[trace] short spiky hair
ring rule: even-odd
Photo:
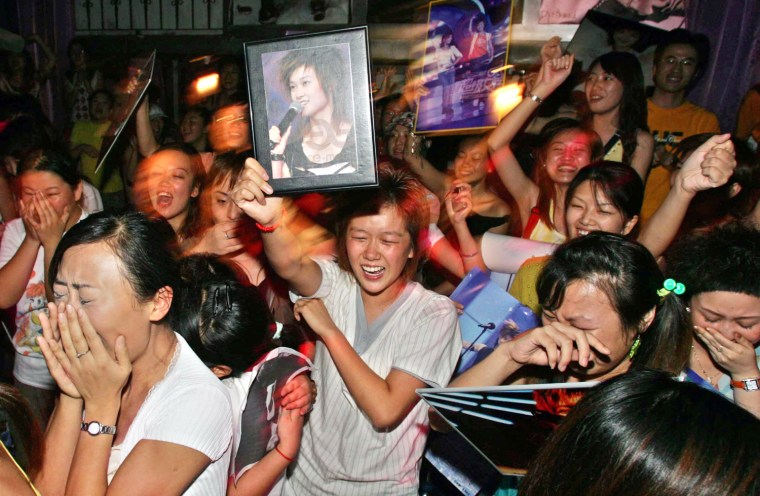
[[[686,285],[685,297],[690,298],[704,292],[721,291],[746,294],[760,298],[760,231],[739,223],[733,223],[702,233],[693,234],[685,238],[673,247],[669,255],[668,274],[674,279]]]
[[[337,249],[339,266],[347,272],[351,271],[346,248],[347,231],[351,220],[356,217],[378,214],[383,207],[391,207],[397,210],[403,218],[412,241],[413,255],[407,262],[403,275],[409,280],[413,278],[423,254],[421,238],[426,235],[430,217],[423,187],[411,173],[401,169],[392,169],[384,163],[379,169],[379,188],[374,191],[356,191],[344,194],[338,198],[336,212]]]

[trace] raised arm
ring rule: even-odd
[[[638,241],[650,250],[656,258],[666,250],[677,234],[692,199],[700,191],[722,186],[728,182],[736,166],[733,144],[728,133],[712,137],[691,154],[677,174],[675,182],[662,204],[642,229]]]
[[[456,326],[454,308],[438,307],[434,312],[426,314],[425,320],[417,319],[417,325],[409,328],[406,334],[411,336],[404,343],[407,348],[396,359],[395,366],[401,361],[401,368],[394,368],[384,377],[375,372],[354,349],[332,319],[321,299],[302,299],[296,302],[294,310],[297,319],[304,319],[324,343],[348,390],[358,407],[367,417],[375,429],[380,431],[392,429],[404,419],[419,400],[415,390],[425,386],[423,380],[401,369],[414,357],[417,362],[426,360],[430,363],[438,363],[439,367],[453,367],[456,355],[446,356],[453,342],[445,342],[441,339],[455,339],[451,332]],[[449,358],[454,358],[448,365],[443,362]]]
[[[434,193],[441,200],[447,192],[449,187],[448,176],[434,167],[429,161],[422,156],[422,137],[411,134],[407,137],[404,149],[404,161],[412,171],[418,175],[423,185]]]
[[[654,141],[652,135],[649,133],[638,129],[636,139],[637,145],[635,150],[631,159],[631,166],[639,175],[645,183],[652,163],[654,150]]]
[[[553,320],[546,325],[524,332],[514,339],[500,344],[491,354],[451,382],[449,387],[486,386],[500,385],[525,365],[547,366],[563,373],[571,362],[578,362],[583,368],[598,355],[609,355],[610,350],[592,334],[571,326]]]
[[[273,190],[267,182],[269,178],[265,170],[255,159],[249,158],[232,194],[233,201],[249,216],[256,221],[260,228],[266,257],[278,275],[289,282],[295,291],[304,296],[313,295],[320,286],[322,278],[321,270],[315,262],[306,256],[298,240],[284,222],[283,199],[271,196]]]
[[[148,96],[144,97],[135,114],[135,121],[138,150],[143,157],[148,157],[154,153],[159,147],[152,130],[149,114],[149,101]]]
[[[446,209],[458,241],[460,252],[456,252],[444,238],[431,247],[431,257],[460,278],[475,268],[479,268],[484,271],[488,270],[482,258],[479,241],[473,237],[465,220],[472,210],[471,186],[463,181],[455,180],[452,184],[451,188],[445,199]],[[439,247],[445,240],[447,244]]]
[[[573,55],[551,59],[543,64],[536,83],[529,94],[530,98],[525,98],[504,118],[493,132],[488,136],[488,145],[497,173],[507,189],[517,203],[522,224],[526,225],[531,210],[538,199],[539,187],[523,172],[510,147],[511,142],[536,109],[541,101],[546,98],[561,84],[566,80],[572,69]]]

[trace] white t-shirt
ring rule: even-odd
[[[46,311],[47,302],[44,279],[44,249],[40,247],[23,294],[17,303],[15,321],[16,328],[12,339],[16,352],[14,363],[14,376],[20,383],[43,389],[54,390],[58,387],[50,375],[45,361],[37,342],[37,337],[42,336],[42,330],[39,318],[39,311]],[[16,218],[7,223],[5,232],[0,245],[0,268],[4,267],[13,257],[17,252],[26,236],[24,224],[22,218]],[[83,210],[79,222],[88,216],[87,212]]]
[[[316,404],[304,429],[300,452],[285,483],[283,495],[323,494],[364,495],[416,495],[418,489],[419,465],[428,430],[427,407],[420,401],[398,426],[388,431],[377,432],[353,399],[323,343],[318,341],[314,363],[316,369],[312,377],[318,388]],[[373,324],[384,321],[373,338],[364,342],[361,358],[378,376],[387,377],[393,368],[406,372],[433,386],[445,386],[450,379],[461,348],[461,340],[455,308],[448,298],[427,290],[415,283],[411,283],[404,293],[405,299],[390,312],[382,315]],[[313,297],[322,298],[334,322],[353,346],[357,347],[357,314],[361,299],[358,284],[353,275],[343,271],[333,261],[317,260],[322,270],[322,284]]]
[[[173,359],[163,379],[154,385],[134,419],[121,445],[112,448],[108,476],[109,484],[122,463],[141,440],[154,440],[167,442],[191,448],[202,453],[212,461],[183,494],[187,496],[222,496],[226,494],[227,476],[230,459],[232,435],[232,410],[228,391],[221,382],[195,354],[183,338],[175,333],[178,342]]]

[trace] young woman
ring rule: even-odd
[[[494,56],[494,49],[492,39],[492,35],[486,31],[486,20],[484,14],[478,14],[471,19],[470,24],[471,42],[468,52],[467,59],[479,65],[486,65],[491,62]]]
[[[594,131],[584,128],[576,120],[565,118],[557,119],[544,126],[540,138],[541,147],[535,165],[535,181],[528,177],[523,171],[509,146],[511,142],[541,102],[568,78],[574,59],[571,55],[547,60],[542,66],[538,79],[529,95],[501,122],[488,138],[488,147],[501,180],[516,202],[523,230],[522,237],[539,241],[559,243],[565,240],[567,233],[565,221],[565,203],[567,187],[579,170],[602,156],[602,146],[599,137]]]
[[[181,287],[175,259],[167,246],[175,235],[164,220],[152,221],[138,213],[93,215],[65,235],[49,266],[56,302],[48,305],[49,316],[40,316],[45,336],[38,339],[48,366],[61,391],[46,437],[46,452],[40,477],[35,482],[44,494],[170,494],[224,495],[226,487],[232,429],[229,393],[169,324],[173,310],[172,302]]]
[[[302,373],[310,371],[309,359],[289,348],[274,348],[270,338],[270,326],[274,325],[265,301],[254,287],[240,283],[233,270],[220,261],[211,257],[194,256],[182,259],[180,270],[183,282],[183,295],[173,328],[183,329],[183,335],[192,349],[222,382],[228,390],[232,401],[234,430],[232,472],[227,491],[228,495],[256,495],[279,494],[284,471],[298,454],[304,413],[308,413],[313,394],[308,394],[298,403],[303,405],[300,409],[289,403],[286,409],[280,409],[279,398],[303,385],[307,393],[313,384]],[[241,453],[240,459],[236,459],[236,453]]]
[[[467,219],[467,223],[473,236],[478,237],[487,232],[502,234],[508,233],[511,210],[508,204],[489,189],[487,181],[490,165],[486,140],[478,136],[465,137],[461,142],[453,164],[454,178],[440,171],[422,156],[421,150],[422,146],[420,139],[407,139],[405,143],[404,160],[412,171],[419,175],[421,181],[427,188],[438,196],[440,202],[444,202],[454,179],[469,184],[472,198],[472,213]]]
[[[140,164],[135,185],[135,205],[138,210],[154,217],[161,217],[167,220],[176,233],[180,246],[185,248],[194,244],[193,238],[198,235],[201,223],[199,199],[205,180],[205,174],[197,152],[187,145],[175,145],[160,150],[143,160]]]
[[[46,424],[54,406],[56,385],[48,370],[36,341],[37,337],[41,335],[40,314],[44,313],[49,298],[46,274],[49,263],[63,234],[79,221],[87,216],[78,203],[82,195],[82,183],[74,165],[69,159],[59,153],[47,151],[35,151],[21,165],[18,171],[18,186],[20,211],[21,217],[8,222],[0,250],[0,308],[16,307],[15,320],[16,327],[13,342],[16,349],[14,364],[14,376],[17,386],[29,401],[42,426]]]
[[[308,259],[282,219],[282,200],[268,195],[272,190],[263,167],[251,158],[233,196],[238,205],[261,225],[265,253],[274,268],[301,297],[295,304],[296,317],[308,323],[320,339],[315,355],[316,381],[319,388],[316,405],[304,430],[301,452],[285,484],[284,494],[417,494],[418,468],[425,440],[427,410],[419,402],[414,390],[426,384],[447,384],[461,348],[455,310],[451,302],[411,281],[421,255],[419,236],[428,224],[428,214],[421,185],[408,173],[381,168],[379,189],[371,193],[357,191],[343,198],[338,211],[338,262]]]
[[[454,112],[452,106],[452,92],[455,81],[455,65],[461,60],[463,56],[453,41],[453,33],[449,27],[445,25],[440,28],[440,43],[435,48],[434,57],[437,65],[438,77],[441,84],[443,113],[451,118]]]
[[[519,489],[520,496],[542,496],[552,494],[594,496],[620,495],[641,496],[660,494],[675,496],[747,495],[760,493],[760,423],[742,410],[692,384],[677,382],[665,373],[641,369],[610,380],[588,392],[563,421],[533,461]],[[731,451],[731,456],[726,456],[727,445]]]
[[[547,367],[555,371],[554,382],[601,381],[626,372],[633,366],[646,366],[677,374],[688,359],[690,337],[686,329],[686,308],[675,294],[662,293],[664,278],[653,257],[646,248],[619,235],[601,232],[594,232],[570,241],[559,247],[542,272],[537,284],[538,294],[542,307],[542,326],[526,332],[513,340],[500,344],[491,355],[452,381],[451,386],[473,386],[494,385],[514,381],[526,364]]]
[[[760,231],[737,223],[716,228],[710,231],[686,237],[673,248],[668,256],[668,273],[686,287],[682,296],[688,304],[695,335],[693,340],[688,368],[685,374],[687,379],[719,392],[760,418],[760,288],[757,276],[760,270]]]
[[[260,239],[253,221],[233,202],[231,195],[244,168],[244,163],[248,155],[242,154],[227,153],[216,156],[209,172],[207,183],[202,199],[203,233],[196,238],[198,242],[185,253],[201,253],[214,254],[232,262],[249,284],[258,287],[267,302],[269,309],[276,321],[282,324],[291,324],[295,322],[291,304],[288,298],[286,289],[279,278],[268,272],[262,257]]]
[[[733,147],[727,135],[715,137],[698,149],[675,178],[674,184],[666,200],[640,233],[633,231],[637,225],[644,195],[644,184],[632,168],[624,164],[613,162],[600,162],[582,169],[568,187],[567,198],[566,222],[570,240],[594,231],[604,231],[634,237],[656,257],[662,255],[675,237],[691,200],[700,192],[723,185],[728,180],[736,163],[733,157]],[[537,313],[541,312],[536,290],[536,280],[549,257],[537,257],[526,260],[518,271],[509,292]]]
[[[599,57],[592,62],[585,84],[585,91],[588,108],[587,121],[604,142],[604,159],[624,163],[633,167],[642,179],[646,180],[652,160],[654,145],[653,139],[647,128],[647,105],[641,68],[635,55],[624,52],[610,52]]]
[[[344,54],[338,48],[320,47],[313,49],[300,49],[289,52],[279,63],[279,75],[282,86],[287,89],[292,102],[300,106],[300,126],[297,134],[293,133],[295,128],[292,124],[281,134],[278,126],[272,126],[269,131],[270,141],[274,144],[271,150],[273,177],[278,178],[312,174],[318,175],[356,172],[358,166],[356,162],[356,139],[352,124],[351,98],[346,98],[345,87],[350,78]]]

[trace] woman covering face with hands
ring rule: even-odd
[[[760,418],[760,284],[757,276],[760,271],[760,231],[738,224],[730,224],[705,233],[691,235],[680,241],[669,254],[668,273],[684,285],[683,298],[688,302],[694,335],[688,367],[685,372],[685,378],[709,389],[716,390]]]
[[[605,379],[624,373],[634,366],[646,366],[676,373],[686,362],[689,346],[689,334],[685,332],[686,314],[684,306],[674,294],[662,293],[664,279],[653,257],[643,246],[614,234],[595,232],[568,242],[559,248],[544,269],[538,281],[538,293],[543,309],[543,326],[528,331],[511,341],[499,345],[494,353],[452,382],[451,386],[471,386],[496,385],[513,380],[513,375],[526,365],[546,366],[556,370],[560,376],[557,380],[570,382]]]
[[[266,254],[273,268],[302,296],[295,302],[295,316],[308,324],[320,338],[316,350],[314,379],[319,389],[317,402],[304,431],[300,454],[285,484],[284,494],[417,494],[418,468],[425,440],[426,410],[419,402],[414,390],[427,384],[447,384],[461,348],[455,310],[451,302],[411,281],[421,255],[419,238],[429,221],[422,186],[407,173],[380,168],[380,189],[346,194],[338,203],[338,262],[307,258],[282,217],[282,199],[266,196],[272,192],[263,167],[251,158],[232,196],[240,207],[259,224]]]
[[[0,253],[0,307],[6,308],[16,305],[14,345],[17,351],[14,363],[14,376],[17,386],[29,401],[40,422],[44,425],[52,411],[55,399],[55,384],[48,371],[36,341],[37,337],[41,335],[40,314],[44,312],[48,300],[53,298],[46,292],[45,276],[46,270],[63,233],[87,215],[78,204],[82,194],[82,183],[74,165],[65,156],[49,151],[35,151],[24,161],[18,171],[19,201],[21,217],[8,222],[2,241]]]
[[[50,271],[56,302],[48,305],[49,316],[41,315],[44,337],[38,340],[49,368],[61,391],[47,434],[45,460],[37,483],[44,494],[179,494],[220,495],[225,494],[232,432],[230,400],[224,387],[168,324],[179,280],[176,262],[167,248],[174,236],[170,226],[162,220],[152,221],[137,213],[94,215],[66,234],[51,261]]]

